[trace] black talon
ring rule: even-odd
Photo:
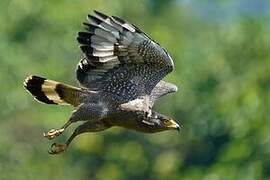
[[[51,150],[47,152],[50,154],[54,154],[52,155],[59,154],[65,151],[67,146],[66,144],[61,144],[53,143],[51,146]]]
[[[51,149],[47,152],[52,155],[56,154],[54,150],[53,151],[53,146],[57,145],[55,144],[57,143],[53,143],[52,145],[51,143]]]

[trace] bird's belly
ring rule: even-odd
[[[135,113],[129,112],[130,113],[124,112],[126,113],[122,113],[116,114],[105,120],[107,122],[113,126],[117,126],[133,130],[146,133],[151,133],[156,132],[155,129],[152,128],[148,126],[144,123],[142,121],[143,119]]]
[[[108,121],[111,125],[125,127],[125,128],[129,128],[129,129],[135,126],[137,126],[137,124],[138,124],[136,115],[135,115],[132,113],[118,113],[116,114],[115,114],[111,116],[105,121]]]

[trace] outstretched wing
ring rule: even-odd
[[[163,81],[160,81],[154,88],[151,93],[150,96],[149,100],[150,102],[150,107],[152,107],[153,106],[155,101],[161,97],[169,93],[177,92],[178,89],[177,86],[171,83]]]
[[[87,57],[81,60],[76,71],[77,77],[81,85],[89,89],[103,91],[123,98],[127,100],[131,100],[146,94],[150,95],[151,91],[162,78],[167,74],[172,71],[174,66],[171,58],[166,51],[135,26],[117,17],[110,17],[94,10],[94,15],[88,15],[89,23],[84,23],[87,32],[79,32],[77,39],[81,45],[80,47],[86,56]]]
[[[177,91],[178,90],[177,86],[171,83],[163,81],[160,81],[153,89],[149,97],[148,95],[141,97],[139,97],[131,101],[121,104],[120,107],[122,110],[129,111],[141,111],[151,113],[152,108],[156,100],[165,95],[169,93],[172,93]]]

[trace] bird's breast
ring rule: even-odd
[[[148,124],[144,123],[143,122],[144,118],[142,117],[144,116],[142,112],[141,113],[135,112],[120,112],[122,113],[118,113],[111,116],[105,120],[108,123],[114,126],[117,126],[133,130],[140,132],[147,133],[152,133],[160,131],[160,130]]]

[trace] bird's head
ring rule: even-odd
[[[169,117],[162,114],[156,112],[152,112],[152,113],[148,120],[145,120],[144,123],[148,124],[154,132],[155,131],[174,130],[180,131],[180,126],[176,121]]]

